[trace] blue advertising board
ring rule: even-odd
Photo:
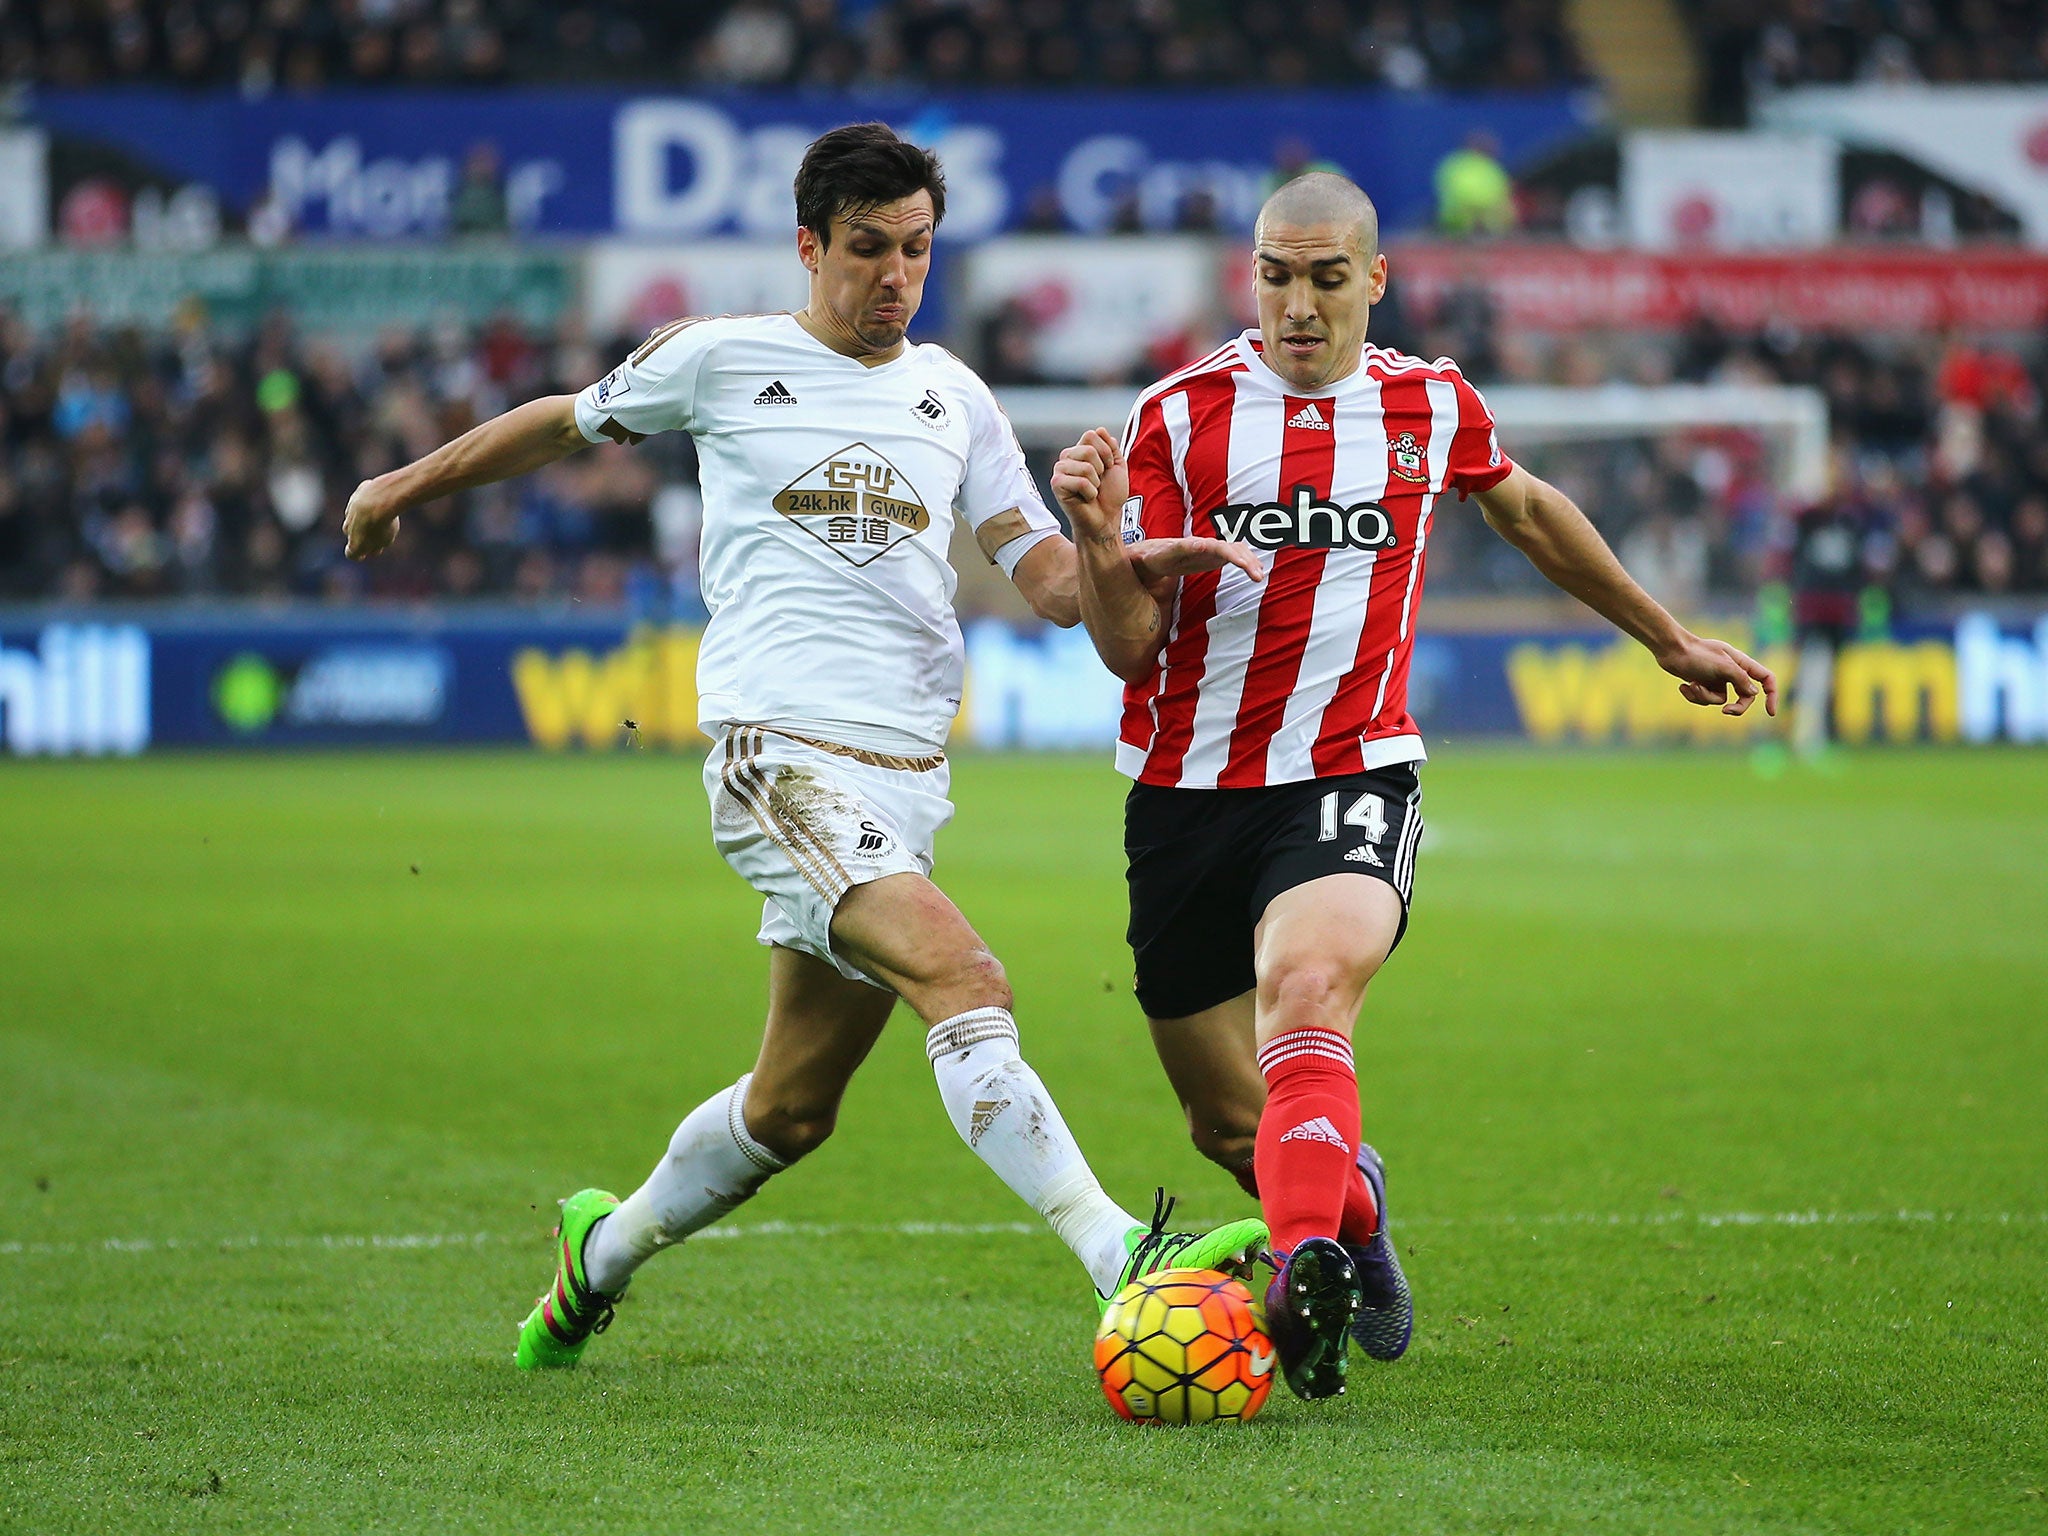
[[[1435,164],[1476,128],[1493,133],[1511,167],[1585,130],[1596,119],[1593,97],[1572,91],[1444,95],[1329,91],[1089,94],[1008,92],[896,95],[746,93],[653,95],[594,89],[410,92],[342,89],[261,97],[125,88],[39,91],[30,116],[53,133],[124,154],[141,174],[205,187],[240,215],[270,192],[302,233],[343,237],[401,238],[442,233],[465,152],[487,142],[500,152],[513,227],[536,235],[692,238],[716,234],[785,235],[794,221],[790,185],[804,146],[824,129],[879,117],[942,154],[949,178],[948,236],[974,240],[1021,226],[1034,196],[1049,188],[1069,225],[1084,233],[1110,228],[1120,198],[1135,194],[1153,228],[1167,225],[1185,193],[1207,190],[1227,227],[1247,229],[1279,154],[1308,155],[1340,163],[1377,199],[1390,231],[1428,220]]]
[[[15,755],[123,755],[153,746],[218,748],[459,743],[529,744],[545,749],[700,748],[695,680],[699,631],[690,626],[631,626],[623,619],[561,619],[503,611],[478,615],[260,615],[248,611],[155,616],[0,616],[0,749]],[[1413,652],[1410,704],[1430,743],[1475,736],[1520,738],[1539,744],[1742,745],[1783,731],[1758,708],[1738,720],[1685,704],[1642,649],[1603,630],[1580,633],[1422,633]],[[2017,626],[1977,613],[1950,627],[1920,626],[1889,640],[1847,646],[1836,663],[1832,707],[1835,732],[1844,741],[2048,742],[2048,615]],[[982,620],[967,627],[968,683],[956,740],[988,748],[1107,751],[1118,730],[1121,686],[1100,666],[1084,633]],[[1798,657],[1781,647],[1761,654],[1792,685]]]

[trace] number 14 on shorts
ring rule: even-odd
[[[1341,792],[1333,790],[1323,795],[1319,803],[1320,817],[1319,841],[1334,841],[1341,835],[1340,828],[1346,826],[1360,829],[1369,841],[1376,844],[1383,840],[1388,827],[1383,797],[1375,793],[1359,794],[1339,817]]]

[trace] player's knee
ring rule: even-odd
[[[1007,1009],[1013,1006],[1013,996],[1004,967],[998,958],[984,947],[977,945],[960,954],[946,969],[938,984],[949,998],[962,1000],[964,1007],[995,1007]]]
[[[1348,1032],[1372,972],[1371,968],[1330,958],[1308,958],[1280,961],[1259,978],[1259,1001],[1260,1013],[1277,1022],[1282,1029],[1304,1027],[1333,1027]]]

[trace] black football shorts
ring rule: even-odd
[[[1135,784],[1127,797],[1125,838],[1130,894],[1129,942],[1135,956],[1137,997],[1148,1017],[1170,1019],[1201,1012],[1253,989],[1255,982],[1253,934],[1265,907],[1281,892],[1330,874],[1353,873],[1384,880],[1402,899],[1401,933],[1405,933],[1416,851],[1423,826],[1416,764],[1403,764],[1361,773],[1258,788],[1188,789]]]

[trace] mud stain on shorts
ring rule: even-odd
[[[806,828],[809,832],[835,846],[844,840],[846,832],[870,812],[866,806],[830,780],[808,770],[796,767],[776,768],[769,783],[769,806],[772,814]]]

